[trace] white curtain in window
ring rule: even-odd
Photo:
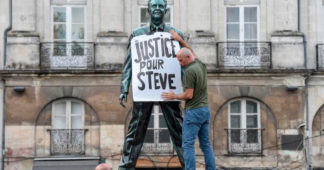
[[[226,31],[227,40],[230,41],[257,41],[258,37],[258,8],[255,6],[252,7],[248,6],[240,6],[236,7],[227,7],[226,10]]]
[[[71,119],[71,124],[72,124],[71,128],[74,129],[83,129],[83,118],[84,116],[82,104],[74,102],[72,102]]]
[[[64,102],[58,102],[60,103],[56,103],[51,107],[53,107],[53,111],[52,115],[53,113],[52,128],[55,129],[65,129],[66,127],[66,118],[67,120],[66,113],[66,103]]]
[[[80,102],[72,100],[62,100],[64,101],[60,101],[53,103],[52,108],[52,128],[55,129],[83,129],[84,127],[84,104]]]

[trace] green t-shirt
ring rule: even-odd
[[[185,91],[188,88],[193,88],[194,92],[193,91],[193,96],[191,100],[186,100],[185,109],[191,109],[208,106],[207,82],[207,72],[205,64],[200,61],[199,59],[196,59],[186,67],[184,72],[183,81],[183,86]]]

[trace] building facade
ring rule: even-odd
[[[150,18],[147,13],[147,0],[0,0],[0,53],[1,81],[0,92],[2,155],[2,167],[6,170],[25,169],[23,170],[92,169],[100,162],[107,162],[117,169],[121,157],[123,142],[131,116],[132,104],[131,93],[126,108],[119,106],[120,77],[128,43],[128,38],[132,30],[148,23]],[[168,0],[168,12],[165,18],[165,23],[180,29],[199,57],[208,66],[208,93],[211,112],[210,139],[214,149],[217,166],[221,169],[324,169],[324,0]],[[137,163],[137,169],[179,169],[180,165],[170,139],[160,107],[156,105],[153,110],[141,155]],[[196,143],[197,168],[204,169],[203,154]]]

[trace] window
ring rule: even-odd
[[[51,154],[84,154],[84,131],[85,133],[84,124],[84,104],[80,101],[69,99],[62,100],[52,103],[52,118],[51,141]]]
[[[261,137],[260,112],[260,103],[253,100],[247,99],[242,99],[240,100],[235,100],[229,104],[229,125],[228,134],[229,148],[229,152],[233,154],[261,153]]]
[[[261,61],[266,61],[270,60],[268,52],[270,47],[267,43],[256,42],[259,40],[259,7],[256,5],[240,5],[236,6],[226,6],[226,34],[225,36],[227,41],[224,45],[220,44],[221,57],[220,65],[228,67],[259,67],[263,65]],[[261,60],[261,57],[265,51],[266,52],[266,59]]]
[[[73,41],[80,42],[84,41],[85,37],[85,8],[81,6],[68,6],[64,7],[58,6],[53,6],[52,11],[53,9],[53,41],[56,42],[71,42]]]
[[[159,105],[154,105],[150,119],[148,127],[144,141],[144,143],[142,151],[145,153],[153,153],[157,154],[164,153],[169,153],[173,151],[173,149],[170,136],[169,131],[167,127],[166,122],[162,113],[161,109]]]
[[[239,6],[237,7],[227,7],[226,10],[226,36],[228,41],[241,41],[239,42],[248,41],[257,41],[258,39],[258,31],[259,33],[258,24],[258,7],[256,6]]]
[[[86,11],[84,6],[58,6],[54,5],[51,9],[52,9],[52,44],[42,44],[42,53],[46,51],[46,47],[50,46],[50,54],[50,59],[44,59],[44,61],[50,60],[50,67],[53,68],[87,68],[89,60],[89,56],[92,57],[92,44],[86,43]]]
[[[142,26],[149,25],[150,21],[150,16],[148,12],[148,8],[143,6],[141,7],[140,8],[140,26]],[[164,17],[164,23],[167,25],[172,26],[173,24],[173,10],[172,6],[167,6],[168,11],[167,12]]]

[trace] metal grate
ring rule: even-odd
[[[241,155],[250,154],[262,154],[262,133],[264,129],[251,128],[247,129],[239,129],[233,128],[231,129],[225,129],[227,133],[228,137],[228,153],[231,154],[237,154]]]
[[[85,138],[85,134],[86,130],[84,129],[53,129],[49,130],[51,134],[51,154],[54,155],[62,154],[65,155],[77,155],[84,154],[85,152],[85,148],[84,144]]]
[[[42,43],[41,46],[41,68],[44,69],[90,69],[94,68],[94,43],[76,42],[56,42],[54,43]]]
[[[218,60],[218,67],[223,68],[259,68],[266,69],[271,68],[271,43],[269,42],[219,42],[221,43],[217,43],[218,49],[217,62]]]

